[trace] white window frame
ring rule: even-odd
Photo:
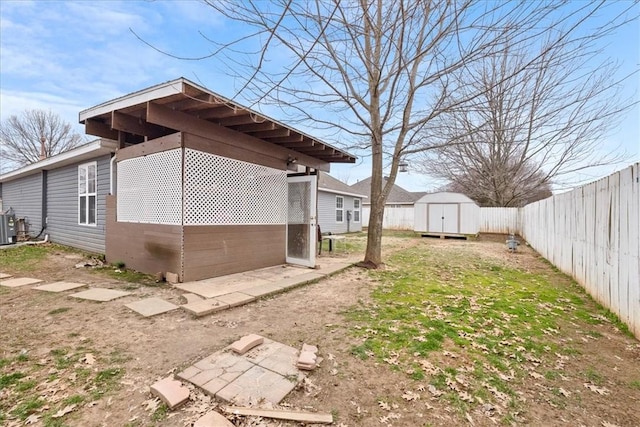
[[[342,196],[336,196],[336,203],[335,208],[336,206],[335,217],[336,223],[343,223],[344,221],[344,197]],[[340,213],[340,216],[341,220],[338,220],[338,213]]]
[[[97,226],[97,189],[98,185],[97,170],[97,162],[93,162],[85,163],[78,166],[78,225],[85,226],[93,227]],[[93,198],[93,208],[94,215],[93,222],[89,222],[89,218],[90,206],[89,202],[92,196]],[[93,187],[93,191],[89,191],[90,189],[89,171],[92,166],[94,170]],[[84,223],[82,220],[81,201],[84,197],[85,202]],[[84,184],[82,181],[84,171]]]
[[[358,223],[360,222],[361,214],[361,200],[359,199],[355,199],[354,197],[353,202],[353,207],[354,205],[353,212],[353,221],[354,223]],[[356,204],[357,202],[357,206],[356,208]]]

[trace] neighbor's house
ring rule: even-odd
[[[388,229],[413,230],[414,226],[414,204],[418,199],[426,194],[425,192],[410,192],[397,185],[394,184],[390,192],[385,205],[383,223],[383,228]],[[371,178],[369,177],[350,186],[352,191],[360,194],[364,194],[367,198],[363,203],[362,210],[363,226],[368,226],[371,205],[370,196]],[[387,179],[386,176],[383,180],[383,185],[386,185]]]
[[[92,252],[105,253],[105,200],[110,191],[110,167],[117,145],[115,141],[99,139],[92,142],[0,176],[0,197],[3,211],[13,210],[17,218],[23,221],[26,233],[31,237],[48,234],[52,241]]]
[[[41,162],[31,166],[36,174],[21,170],[1,176],[5,210],[14,202],[16,215],[34,215],[33,228],[41,227],[43,211],[48,218],[47,231],[52,241],[104,252],[108,262],[123,262],[129,267],[146,273],[175,272],[183,282],[291,262],[309,266],[315,266],[317,172],[328,172],[331,162],[355,163],[354,156],[229,100],[183,78],[179,78],[107,102],[80,112],[80,120],[87,134],[117,141],[95,158],[75,157],[73,152],[67,153],[70,163],[60,167],[60,177]],[[23,207],[16,198],[16,193],[31,200]],[[69,187],[62,196],[54,193],[59,186]],[[22,189],[15,188],[14,180],[23,178]],[[39,211],[36,206],[45,203],[46,209]],[[301,167],[304,173],[288,173]],[[56,162],[57,156],[42,162]],[[108,144],[102,140],[93,144]]]
[[[365,195],[354,192],[350,186],[340,181],[326,173],[320,173],[318,180],[318,223],[322,232],[335,234],[340,233],[357,232],[362,230],[362,203]]]

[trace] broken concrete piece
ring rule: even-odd
[[[233,427],[234,425],[226,418],[222,415],[215,411],[211,411],[206,414],[197,420],[193,425],[193,427]]]
[[[223,408],[225,411],[236,415],[265,417],[270,418],[295,421],[303,423],[314,423],[333,424],[333,416],[329,413],[312,413],[299,411],[283,410],[275,410],[254,408],[244,407],[231,406]]]
[[[187,305],[190,304],[200,301],[204,300],[204,298],[196,294],[192,293],[186,293],[181,295],[187,301]]]
[[[153,395],[158,397],[171,409],[175,408],[188,400],[189,396],[189,390],[187,387],[183,386],[181,382],[173,379],[173,377],[167,377],[153,384],[150,388]]]
[[[239,340],[230,345],[230,349],[236,353],[241,355],[264,342],[264,338],[256,334],[251,334],[243,337]]]
[[[203,316],[219,311],[229,308],[229,305],[221,302],[215,299],[205,299],[199,301],[193,302],[185,305],[179,306],[184,310],[189,312],[197,317]]]
[[[318,353],[318,349],[317,346],[309,345],[305,343],[306,344],[303,344],[301,351],[304,352]]]
[[[165,275],[165,279],[167,283],[174,284],[179,283],[179,277],[177,273],[170,272],[166,272]]]

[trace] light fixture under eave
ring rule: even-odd
[[[287,166],[289,166],[293,164],[297,163],[298,159],[297,158],[290,155],[289,154],[287,161]]]

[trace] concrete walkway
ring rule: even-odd
[[[203,280],[174,284],[175,288],[203,297],[204,299],[200,301],[191,302],[180,307],[197,316],[203,316],[218,311],[248,303],[262,297],[277,293],[311,282],[316,281],[343,270],[354,264],[359,258],[350,259],[344,258],[320,258],[318,262],[318,266],[314,269],[289,265],[274,266],[261,269]]]

